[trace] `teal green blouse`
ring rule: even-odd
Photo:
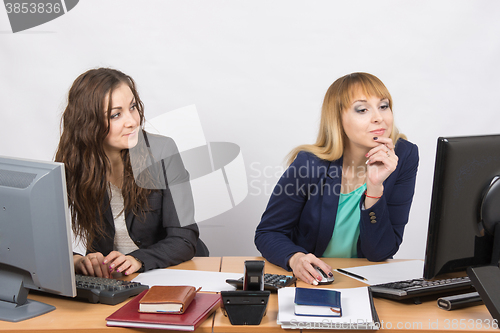
[[[362,195],[366,189],[366,183],[357,189],[347,194],[340,194],[336,220],[332,237],[323,255],[324,257],[341,258],[357,258],[357,246],[360,230],[359,224],[360,220],[360,201]]]

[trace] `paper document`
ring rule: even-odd
[[[392,262],[384,264],[373,265],[344,268],[342,270],[367,279],[363,280],[358,278],[350,274],[345,274],[339,271],[337,272],[371,285],[381,284],[391,282],[399,281],[422,278],[423,276],[423,270],[424,262],[421,260],[409,260],[411,261]]]
[[[243,273],[230,273],[206,271],[187,270],[165,269],[155,269],[138,275],[138,276],[131,281],[142,283],[149,286],[160,285],[189,285],[197,288],[202,287],[201,291],[211,292],[230,291],[236,290],[235,287],[226,283],[226,279],[238,279],[242,277]]]
[[[301,316],[294,315],[294,301],[296,288],[292,287],[278,289],[278,296],[279,310],[277,323],[283,328],[292,329],[340,329],[344,330],[351,329],[377,329],[380,327],[375,322],[372,310],[368,289],[367,287],[355,288],[334,288],[341,293],[342,313],[342,317]]]

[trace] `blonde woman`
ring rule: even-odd
[[[332,277],[332,269],[319,257],[363,257],[373,261],[382,261],[391,257],[399,250],[413,197],[419,157],[417,146],[407,141],[405,136],[399,133],[394,123],[391,95],[383,83],[376,77],[367,73],[353,73],[337,79],[326,92],[322,108],[320,128],[316,144],[298,146],[289,155],[289,166],[276,186],[256,231],[255,242],[258,249],[267,260],[293,272],[295,276],[307,283],[317,285],[321,278],[313,267],[318,267]]]

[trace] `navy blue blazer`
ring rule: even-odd
[[[288,261],[292,255],[298,252],[312,253],[318,257],[322,256],[332,236],[335,224],[341,185],[343,159],[332,161],[323,160],[308,152],[300,152],[294,161],[279,180],[272,194],[267,207],[256,230],[255,243],[262,256],[272,263],[289,270]],[[399,159],[396,170],[384,181],[384,194],[371,208],[361,210],[360,225],[360,234],[357,245],[358,257],[365,257],[371,261],[382,261],[392,257],[398,250],[402,241],[404,229],[407,222],[413,197],[419,158],[417,145],[401,139],[396,144],[395,151]],[[361,199],[361,205],[364,201],[364,194]]]

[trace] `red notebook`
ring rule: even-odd
[[[172,330],[193,331],[217,309],[220,307],[221,298],[220,294],[197,293],[195,297],[184,314],[144,313],[138,312],[139,306],[139,302],[148,290],[145,290],[118,310],[106,318],[108,326],[147,328]]]

